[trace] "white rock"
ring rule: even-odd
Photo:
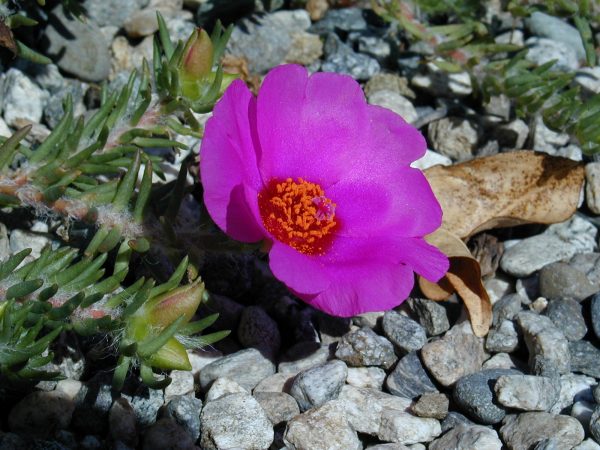
[[[495,42],[501,44],[512,44],[520,46],[524,46],[524,35],[522,31],[518,29],[513,30],[509,31],[497,35],[494,39]]]
[[[234,381],[226,377],[218,378],[214,381],[206,395],[206,402],[210,402],[220,398],[227,394],[240,393],[244,393],[248,394],[249,392],[244,388]]]
[[[547,377],[527,375],[510,375],[499,377],[494,387],[496,394],[497,401],[506,407],[529,411],[546,411],[550,409],[558,398],[559,393],[553,380]]]
[[[492,357],[485,362],[482,367],[482,370],[493,369],[516,369],[517,365],[510,355],[506,353],[497,353]]]
[[[449,431],[440,438],[432,442],[429,446],[429,450],[497,450],[502,450],[502,444],[496,431],[487,427],[479,425],[472,425],[460,424]]]
[[[390,110],[401,116],[407,123],[413,123],[418,119],[418,114],[414,106],[408,99],[397,93],[390,90],[379,90],[372,93],[368,96],[368,102],[373,105],[381,106]]]
[[[585,189],[586,197],[586,203],[590,210],[595,214],[600,214],[600,162],[592,162],[585,165],[586,185]]]
[[[550,412],[557,414],[574,403],[578,401],[594,402],[593,392],[592,388],[598,383],[594,378],[584,375],[579,375],[571,373],[560,376],[560,382],[561,386],[558,400],[552,408]]]
[[[16,127],[19,119],[37,123],[41,121],[44,107],[49,95],[18,69],[12,68],[5,73],[0,88],[0,110],[3,110],[4,119],[9,126]]]
[[[383,410],[381,418],[381,425],[378,434],[379,439],[384,441],[395,442],[403,444],[413,444],[431,441],[441,434],[441,426],[438,420],[430,418],[420,418],[404,412],[400,412],[397,410],[387,408]]]
[[[453,73],[449,74],[430,62],[426,66],[428,73],[416,75],[411,79],[411,83],[415,86],[428,91],[434,95],[445,95],[464,96],[472,94],[472,88],[471,79],[468,72]]]
[[[541,117],[537,116],[534,123],[533,136],[533,150],[544,152],[549,154],[556,155],[557,149],[566,145],[569,140],[569,134],[556,132],[547,127],[544,123]]]
[[[588,95],[592,95],[596,93],[600,93],[600,66],[596,66],[594,67],[585,67],[578,70],[576,75],[574,81],[577,85],[581,86],[583,93]]]
[[[428,137],[434,149],[444,155],[449,157],[453,160],[460,162],[473,158],[473,152],[476,148],[478,140],[478,135],[477,131],[470,121],[457,117],[447,117],[431,122],[428,126]]]
[[[364,388],[358,388],[348,385],[344,385],[340,394],[338,400],[343,408],[350,423],[356,431],[372,435],[376,435],[380,429],[382,413],[384,409],[391,409],[399,411],[407,412],[413,403],[411,399],[396,396],[372,389]]]
[[[571,450],[600,450],[600,445],[592,440],[592,438],[588,438],[582,442],[578,445],[572,448],[574,449]]]
[[[214,361],[221,358],[223,355],[221,351],[215,350],[188,350],[187,352],[192,368],[191,372],[196,378],[202,368]]]
[[[261,392],[288,392],[290,386],[296,374],[294,373],[276,373],[259,382],[253,390],[254,393]]]
[[[597,230],[590,222],[577,216],[573,217],[567,221],[549,226],[542,234],[524,239],[518,244],[506,249],[500,263],[501,268],[509,274],[518,277],[526,277],[550,263],[570,258],[579,253],[590,253],[595,250]]]
[[[452,160],[446,156],[431,150],[427,149],[425,155],[411,164],[411,167],[417,168],[423,170],[436,165],[440,165],[447,166],[452,164]]]
[[[381,390],[386,376],[386,374],[384,370],[378,367],[349,367],[346,382],[349,385],[359,388],[371,388]]]
[[[524,42],[529,49],[526,55],[526,59],[538,65],[544,64],[552,60],[558,60],[553,66],[553,70],[558,70],[567,72],[576,71],[579,67],[579,63],[575,51],[569,46],[562,42],[545,38],[531,37]]]
[[[570,413],[571,416],[576,418],[582,425],[586,429],[588,429],[590,424],[590,420],[594,410],[596,404],[589,402],[583,401],[579,401],[574,403]]]
[[[175,396],[186,395],[194,393],[194,377],[192,372],[188,371],[177,370],[173,370],[170,374],[172,380],[170,384],[165,388],[165,403],[167,403],[169,399]]]

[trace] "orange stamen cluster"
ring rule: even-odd
[[[298,178],[296,182],[289,178],[284,181],[271,180],[265,188],[258,195],[259,208],[265,228],[277,239],[302,253],[310,255],[323,254],[332,241],[334,231],[338,224],[335,220],[335,205],[325,194],[322,188],[317,184]]]

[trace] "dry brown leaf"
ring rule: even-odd
[[[462,299],[468,312],[472,328],[476,336],[483,337],[488,333],[492,320],[492,307],[491,302],[482,282],[480,266],[477,260],[472,257],[469,250],[460,238],[444,229],[442,227],[434,233],[426,237],[427,241],[436,246],[449,257],[450,267],[445,276],[437,283],[432,283],[419,276],[419,285],[424,294],[430,299],[439,301],[447,299],[455,291]]]
[[[437,166],[428,169],[424,172],[443,210],[443,228],[464,239],[484,230],[528,223],[551,224],[567,220],[576,210],[584,177],[584,168],[582,164],[568,159],[531,151],[517,151],[473,160],[447,167]]]
[[[12,53],[16,55],[18,53],[18,49],[13,34],[11,30],[0,17],[0,46],[9,49]]]

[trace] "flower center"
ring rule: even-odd
[[[323,254],[331,243],[333,236],[332,232],[338,224],[335,220],[335,205],[325,194],[322,188],[317,184],[306,181],[299,177],[296,182],[289,178],[284,181],[273,179],[268,184],[258,195],[259,210],[265,227],[275,238],[302,253],[309,255]]]

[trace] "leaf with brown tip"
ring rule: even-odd
[[[443,227],[460,238],[465,239],[483,230],[529,223],[551,224],[567,220],[576,210],[584,177],[584,168],[582,164],[569,159],[531,151],[516,151],[473,160],[451,166],[434,166],[424,172],[443,210]]]

